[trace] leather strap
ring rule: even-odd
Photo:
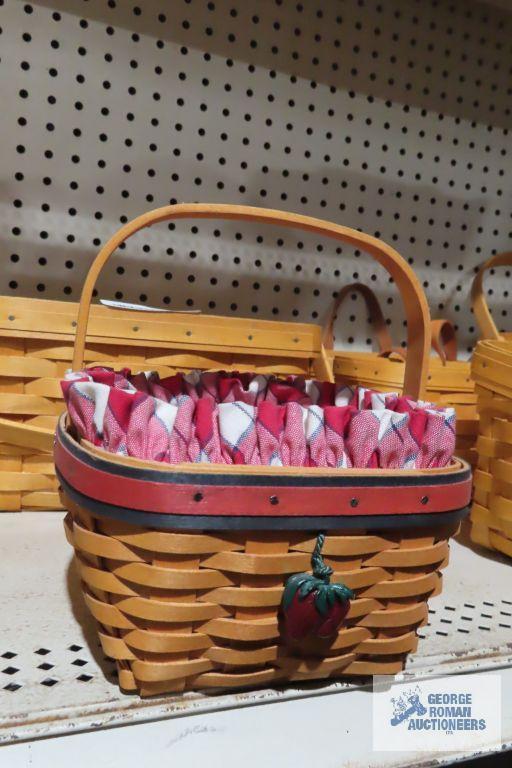
[[[491,315],[489,307],[484,294],[483,281],[485,273],[487,270],[502,266],[512,266],[512,252],[507,252],[493,256],[480,266],[479,270],[473,281],[471,293],[473,311],[480,329],[481,339],[496,339],[505,338],[500,333]]]
[[[279,225],[315,233],[352,245],[370,254],[386,269],[397,285],[404,303],[408,332],[408,353],[404,379],[404,393],[415,399],[423,397],[426,383],[430,342],[430,316],[425,294],[413,270],[397,251],[377,238],[337,224],[312,217],[269,209],[245,206],[218,204],[198,204],[194,203],[168,206],[143,214],[125,225],[103,246],[90,268],[83,287],[78,314],[73,361],[73,369],[78,370],[82,367],[90,306],[93,292],[97,279],[107,261],[118,246],[138,231],[148,226],[172,219],[195,218],[234,220],[246,220]],[[324,350],[322,350],[324,367],[329,363]]]
[[[453,361],[457,360],[457,340],[454,325],[448,319],[436,319],[431,321],[431,335],[432,347],[438,354],[443,364],[446,364],[447,361]]]
[[[361,294],[365,302],[369,318],[371,322],[375,337],[377,341],[379,353],[385,353],[392,349],[392,339],[390,334],[379,302],[375,294],[369,287],[364,284],[358,283],[353,283],[346,286],[340,290],[332,305],[324,327],[323,336],[323,344],[326,349],[333,350],[334,340],[333,328],[335,320],[340,307],[349,294],[357,293]]]

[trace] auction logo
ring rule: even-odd
[[[485,718],[475,717],[473,713],[473,692],[441,692],[435,691],[422,694],[420,686],[416,684],[415,688],[404,689],[399,696],[391,698],[392,714],[390,721],[390,726],[398,726],[406,722],[407,730],[441,731],[447,734],[452,734],[457,731],[480,731],[485,730],[487,726]]]

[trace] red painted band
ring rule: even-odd
[[[68,484],[82,494],[103,503],[130,508],[134,510],[165,514],[231,516],[332,516],[440,513],[464,508],[470,502],[471,480],[437,485],[409,486],[378,486],[378,479],[375,486],[325,487],[308,487],[286,486],[276,487],[186,484],[158,482],[121,476],[92,467],[75,456],[57,439],[55,447],[55,464]]]

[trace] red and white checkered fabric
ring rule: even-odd
[[[194,372],[161,378],[155,373],[131,373],[127,368],[119,372],[99,367],[67,374],[62,386],[70,417],[80,436],[110,452],[170,463],[195,462],[281,466],[313,466],[351,468],[424,468],[445,466],[452,458],[455,442],[455,414],[453,408],[441,408],[429,403],[412,401],[395,393],[382,393],[296,377],[287,378],[231,372]]]

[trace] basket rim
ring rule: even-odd
[[[413,517],[428,525],[430,519],[438,519],[445,513],[463,515],[470,500],[471,474],[468,464],[458,459],[446,472],[425,471],[400,474],[390,470],[371,471],[367,476],[340,469],[336,475],[308,475],[302,472],[287,476],[276,472],[264,475],[230,473],[228,465],[223,472],[195,473],[195,464],[181,465],[176,472],[159,471],[140,462],[136,465],[110,461],[110,454],[94,453],[67,434],[62,419],[56,433],[55,460],[57,474],[66,494],[93,514],[114,517],[149,525],[172,527],[270,528],[368,527],[368,525],[402,527]]]
[[[302,467],[286,467],[262,465],[235,465],[186,462],[171,464],[111,453],[85,439],[76,439],[69,429],[67,413],[63,413],[59,419],[56,431],[56,440],[84,460],[85,456],[92,463],[104,462],[115,466],[110,470],[122,475],[136,475],[141,471],[146,474],[151,473],[152,478],[173,482],[169,476],[176,476],[176,483],[186,477],[203,484],[219,484],[225,481],[226,476],[236,477],[236,483],[240,485],[261,485],[266,478],[272,484],[303,484],[303,479],[310,485],[325,484],[331,482],[337,486],[355,486],[374,485],[378,486],[397,485],[397,478],[405,485],[438,484],[448,484],[465,480],[471,473],[470,465],[464,460],[455,456],[447,467],[419,469],[390,469]]]

